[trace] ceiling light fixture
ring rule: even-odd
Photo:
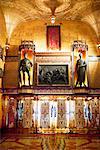
[[[54,24],[55,22],[55,15],[52,15],[51,18],[51,23]]]

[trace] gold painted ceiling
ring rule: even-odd
[[[88,22],[92,27],[95,31],[98,37],[100,37],[100,0],[0,0],[1,9],[2,9],[5,19],[7,30],[8,34],[11,35],[10,34],[17,25],[21,22],[31,20],[42,19],[46,21],[50,20],[50,17],[52,14],[56,16],[56,20],[60,21],[60,22],[64,20],[79,20],[84,22]]]

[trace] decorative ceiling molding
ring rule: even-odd
[[[9,30],[7,18],[8,18],[9,15],[10,24],[12,23],[11,29],[10,30],[8,34],[9,34],[9,36],[16,26],[21,22],[29,20],[34,20],[39,19],[39,20],[43,19],[45,22],[49,20],[51,15],[55,13],[56,19],[57,20],[61,21],[60,22],[64,20],[81,20],[89,23],[95,31],[98,36],[100,36],[100,15],[97,13],[94,12],[100,11],[100,0],[0,0],[0,4],[5,17],[6,27],[7,25],[7,30]],[[95,21],[95,25],[94,23]]]
[[[88,15],[82,18],[81,20],[84,22],[86,22],[90,24],[90,25],[94,30],[95,31],[98,38],[100,37],[100,20],[99,13],[100,15],[100,10],[98,10],[93,12],[92,12]]]

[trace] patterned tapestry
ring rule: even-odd
[[[76,125],[77,129],[85,127],[84,126],[84,116],[83,103],[83,99],[81,97],[77,97],[76,100],[75,105],[76,115],[75,119],[76,117]]]
[[[8,116],[8,127],[11,128],[15,127],[16,125],[16,113],[17,115],[16,110],[16,105],[17,107],[16,103],[16,99],[12,98],[10,98],[9,101]]]
[[[41,112],[40,117],[40,127],[44,128],[48,128],[50,125],[50,120],[49,107],[49,102],[45,101],[42,101],[41,104],[41,109],[40,114]]]
[[[67,124],[66,115],[66,108],[65,101],[61,100],[59,100],[58,103],[58,112],[57,123],[57,127],[60,128],[65,128]]]
[[[91,126],[94,128],[99,128],[100,127],[99,116],[100,118],[99,109],[100,105],[99,104],[99,99],[98,101],[97,97],[93,98],[92,97],[91,103],[92,117],[91,122]]]
[[[24,101],[24,107],[23,120],[23,126],[24,128],[28,128],[32,127],[32,106],[31,108],[32,105],[31,104],[32,102],[30,98],[25,98]]]
[[[3,111],[2,118],[2,127],[5,128],[3,127],[8,127],[8,118],[9,104],[9,98],[6,96],[2,103],[2,113]]]
[[[41,96],[41,98],[39,99],[34,99],[34,97],[22,97],[18,99],[17,97],[17,99],[13,97],[5,97],[5,99],[3,102],[2,107],[3,111],[2,122],[2,127],[13,128],[17,127],[26,128],[33,128],[37,127],[37,131],[38,131],[42,133],[48,132],[46,133],[54,132],[52,133],[58,132],[62,132],[67,133],[72,131],[73,132],[77,132],[84,131],[85,133],[90,131],[94,131],[98,132],[100,127],[100,102],[99,97],[87,97],[87,98],[79,96],[75,96],[73,100],[73,98],[69,96],[69,98],[65,97],[53,96],[54,97],[46,96]]]

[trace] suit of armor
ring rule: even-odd
[[[85,80],[85,76],[86,66],[87,66],[85,60],[84,62],[81,58],[81,54],[79,54],[79,58],[80,57],[77,61],[76,65],[77,77],[76,87],[78,83],[80,86],[81,88],[82,86],[82,82],[86,88],[85,82],[84,84]]]
[[[19,70],[19,75],[20,83],[22,83],[21,78],[21,70],[23,74],[23,80],[25,86],[25,71],[27,73],[28,77],[28,82],[30,86],[30,70],[32,66],[32,62],[28,59],[26,54],[25,53],[24,57],[25,58],[20,61]]]

